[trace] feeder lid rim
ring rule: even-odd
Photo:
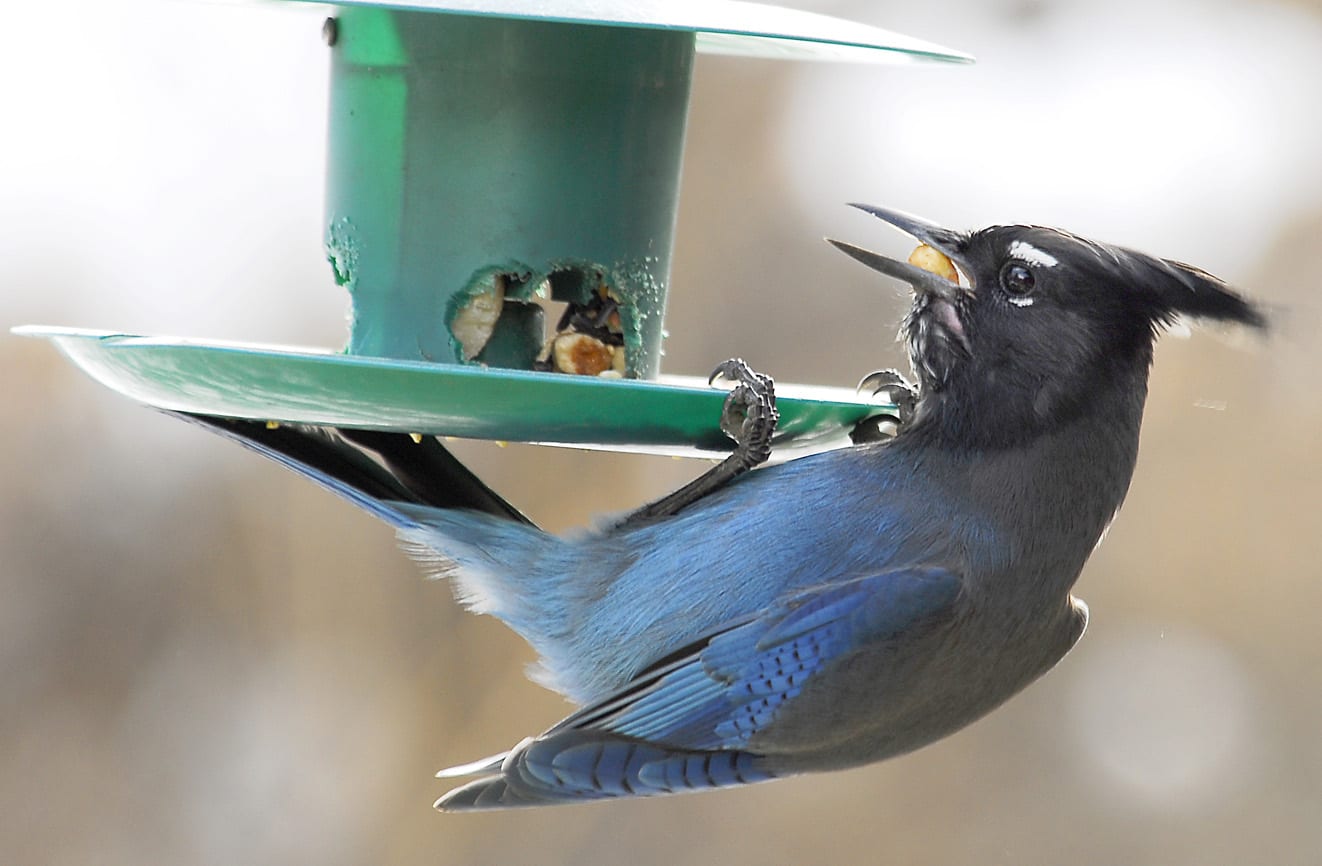
[[[737,0],[342,0],[331,5],[324,0],[295,0],[330,5],[696,32],[698,51],[705,53],[784,59],[817,59],[862,62],[924,60],[951,63],[973,63],[973,56],[926,41],[876,27],[805,11]]]

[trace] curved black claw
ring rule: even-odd
[[[894,417],[887,414],[872,416],[859,422],[851,433],[851,440],[856,444],[892,438],[910,422],[914,415],[918,396],[916,387],[910,383],[895,369],[886,369],[873,372],[864,377],[857,386],[857,391],[871,397],[884,394],[888,401],[896,405],[897,411]]]
[[[908,424],[914,414],[918,397],[916,386],[910,383],[895,369],[886,369],[873,372],[864,377],[857,386],[857,391],[873,397],[884,393],[889,400],[897,406],[899,423],[902,427]]]
[[[850,441],[857,446],[868,443],[886,441],[894,438],[899,432],[899,421],[892,415],[883,413],[867,417],[857,422],[849,434]]]
[[[673,493],[627,516],[616,526],[625,526],[673,515],[697,500],[722,487],[736,477],[766,461],[771,454],[771,441],[780,417],[775,405],[774,382],[771,377],[756,372],[740,359],[732,358],[717,366],[708,379],[710,385],[719,378],[734,382],[735,386],[724,401],[720,423],[721,429],[736,443],[733,452],[724,460],[693,481]]]
[[[747,470],[764,462],[770,457],[772,436],[780,419],[775,405],[774,382],[771,377],[756,372],[741,359],[732,357],[717,366],[709,376],[708,383],[713,385],[718,378],[736,383],[723,405],[721,428],[736,444],[734,456],[740,456]]]

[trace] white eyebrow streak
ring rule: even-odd
[[[1058,260],[1049,254],[1023,241],[1015,241],[1010,245],[1009,252],[1010,256],[1031,264],[1049,268],[1058,265]]]

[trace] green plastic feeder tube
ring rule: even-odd
[[[330,98],[326,248],[337,279],[353,296],[349,354],[437,362],[525,366],[540,350],[540,328],[530,327],[529,300],[536,291],[579,305],[606,291],[619,302],[629,377],[653,378],[657,373],[695,42],[693,31],[650,30],[366,8],[344,8],[334,22]],[[468,306],[502,305],[511,315],[499,315],[492,339],[460,341],[450,327]],[[483,356],[486,341],[500,347],[492,360]]]

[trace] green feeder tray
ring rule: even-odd
[[[352,296],[351,332],[343,354],[54,328],[22,328],[19,333],[48,338],[100,382],[148,405],[232,417],[497,439],[697,453],[729,446],[719,427],[721,393],[696,380],[657,380],[691,74],[696,51],[771,57],[968,62],[969,56],[929,43],[820,15],[728,0],[602,3],[588,0],[416,0],[409,2],[348,1],[324,25],[331,61],[325,247],[337,283]],[[782,444],[839,443],[857,421],[885,409],[845,391],[803,393],[778,385]],[[545,321],[545,301],[566,305],[560,324]]]
[[[587,446],[685,456],[729,450],[731,441],[717,427],[725,393],[694,377],[663,377],[657,381],[610,380],[506,370],[496,376],[476,368],[398,360],[370,359],[307,349],[214,343],[76,329],[25,326],[16,333],[49,339],[97,381],[133,399],[162,409],[262,420],[559,445]],[[862,403],[852,389],[777,385],[778,426],[775,443],[793,446],[788,451],[821,450],[847,444],[847,433],[863,418],[895,409],[887,403]]]

